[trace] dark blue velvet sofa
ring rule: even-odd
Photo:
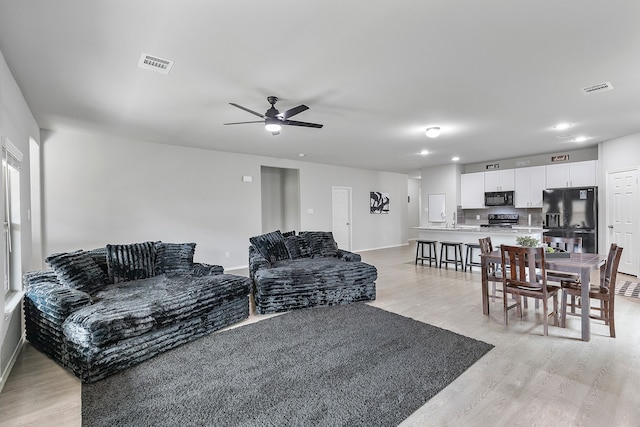
[[[195,243],[178,243],[147,242],[126,245],[108,245],[103,248],[52,255],[46,259],[52,270],[27,273],[24,277],[26,292],[24,307],[27,340],[36,348],[72,372],[84,382],[93,382],[134,365],[165,351],[247,318],[249,313],[250,278],[224,274],[223,267],[193,262]]]
[[[260,314],[280,312],[300,308],[375,300],[376,294],[375,281],[377,277],[377,269],[372,265],[362,262],[360,255],[338,248],[331,232],[313,231],[302,232],[295,236],[293,232],[282,234],[279,230],[251,238],[249,250],[249,271],[252,282],[252,294],[256,312]]]

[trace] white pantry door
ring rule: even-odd
[[[628,274],[638,276],[640,261],[638,251],[638,239],[640,235],[640,227],[638,207],[638,169],[632,169],[608,173],[607,220],[607,250],[611,243],[615,243],[623,247],[623,252],[618,271]]]
[[[333,228],[332,230],[334,238],[337,243],[339,248],[349,251],[351,250],[351,187],[332,187],[332,208]]]

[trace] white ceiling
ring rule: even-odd
[[[462,164],[578,149],[640,131],[640,0],[487,0],[375,1],[313,0],[303,1],[90,0],[0,0],[0,48],[41,129],[98,131],[132,139],[299,160],[302,152],[306,161],[412,174],[421,167],[448,163],[458,155]],[[303,103],[311,108],[293,119],[325,124],[323,129],[286,127],[275,138],[259,124],[224,126],[224,122],[249,121],[258,118],[228,104],[234,102],[262,113],[269,107],[266,96],[280,96],[280,112]],[[142,52],[176,62],[167,76],[137,67]],[[615,89],[586,96],[581,88],[608,81]],[[429,140],[423,132],[430,124],[442,127],[442,136]],[[567,134],[588,136],[587,142],[578,143],[556,138]],[[568,131],[554,131],[551,126],[564,120],[575,124]],[[425,148],[431,152],[427,157],[416,154]]]

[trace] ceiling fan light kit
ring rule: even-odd
[[[263,119],[259,121],[224,123],[224,125],[229,125],[253,123],[264,123],[266,130],[272,133],[274,136],[279,134],[282,126],[284,125],[317,128],[323,128],[322,124],[313,123],[289,120],[289,118],[309,109],[306,105],[300,105],[281,113],[275,108],[275,104],[279,99],[273,95],[266,98],[271,105],[264,115],[235,103],[229,103],[231,105],[248,112]]]
[[[439,136],[441,132],[440,127],[430,127],[426,129],[426,136],[430,138],[435,138]]]

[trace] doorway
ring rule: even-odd
[[[299,169],[290,169],[261,166],[261,200],[262,232],[266,233],[277,230],[284,232],[296,230],[300,232],[300,194],[299,173]]]
[[[639,230],[640,226],[637,215],[638,211],[638,168],[607,173],[607,249],[611,243],[615,243],[624,248],[618,271],[631,275],[638,276],[640,261],[638,254],[637,242],[640,234]]]
[[[352,233],[351,216],[352,204],[351,195],[352,187],[332,187],[332,231],[334,238],[339,248],[349,251],[351,250]]]

